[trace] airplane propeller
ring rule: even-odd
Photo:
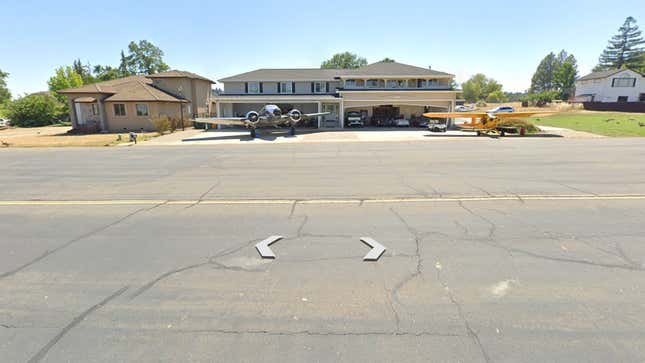
[[[259,113],[254,111],[251,111],[247,113],[246,117],[249,122],[253,123],[257,123],[259,120]]]
[[[302,118],[302,114],[299,110],[295,109],[291,111],[290,110],[289,115],[291,121],[296,123],[300,121]]]

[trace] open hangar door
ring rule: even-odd
[[[347,116],[349,112],[356,112],[360,113],[365,126],[370,127],[393,127],[396,119],[404,118],[410,121],[410,125],[414,127],[419,127],[424,119],[423,114],[427,112],[445,112],[450,110],[451,105],[438,105],[410,104],[374,104],[364,103],[360,104],[351,102],[345,105],[345,113],[344,118],[347,126]]]

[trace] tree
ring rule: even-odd
[[[64,111],[61,110],[61,104],[50,93],[39,93],[22,97],[10,103],[8,109],[8,117],[11,119],[12,125],[23,127],[35,127],[48,125],[59,121],[59,117]]]
[[[61,103],[67,105],[67,100],[66,96],[56,93],[57,91],[68,88],[74,88],[79,87],[83,85],[83,81],[81,76],[70,66],[56,68],[55,75],[51,77],[48,81],[49,89]]]
[[[645,50],[642,46],[645,42],[634,18],[630,16],[625,21],[622,26],[618,29],[618,33],[609,40],[608,45],[599,58],[599,64],[594,70],[620,69],[624,67],[629,68],[638,68],[643,66],[641,59],[642,54]]]
[[[361,67],[367,65],[367,60],[355,54],[348,52],[334,54],[329,60],[324,61],[321,65],[321,69],[353,69]]]
[[[72,65],[73,70],[79,75],[80,75],[83,82],[83,84],[91,84],[96,82],[92,73],[91,67],[89,63],[83,65],[80,59],[76,59]]]
[[[493,103],[499,103],[506,102],[506,96],[504,92],[500,90],[496,90],[498,91],[491,92],[486,98],[486,102]]]
[[[93,70],[95,79],[99,82],[112,80],[120,78],[126,76],[121,73],[120,69],[109,66],[96,65]]]
[[[385,63],[393,63],[397,62],[395,60],[388,57],[387,57],[380,61],[382,62]]]
[[[137,42],[132,41],[128,46],[129,55],[125,56],[122,54],[121,66],[126,65],[124,74],[153,74],[169,70],[169,66],[163,61],[164,52],[159,48],[147,40],[141,40]]]
[[[11,100],[11,94],[7,86],[6,79],[9,75],[9,73],[4,72],[0,69],[0,105],[1,107],[4,103],[5,104]]]
[[[573,93],[575,85],[575,81],[578,75],[577,65],[577,61],[575,57],[563,50],[556,54],[552,52],[547,55],[539,64],[532,78],[531,87],[529,91],[530,94],[541,94],[554,91],[558,98],[567,100]]]
[[[486,100],[491,93],[502,91],[503,86],[495,80],[487,77],[483,74],[480,73],[473,76],[466,82],[462,83],[463,97],[469,102],[476,102],[482,100]]]
[[[551,52],[541,61],[536,70],[532,78],[530,92],[533,93],[538,93],[549,90],[553,90],[553,84],[554,72],[557,67],[558,60],[553,52]]]
[[[568,100],[574,94],[575,84],[578,74],[577,61],[573,55],[569,55],[556,69],[554,72],[553,79],[554,90],[558,91],[558,98],[561,100]]]
[[[130,76],[131,74],[129,68],[128,58],[125,55],[123,49],[120,54],[120,63],[118,68],[119,72],[123,77]]]

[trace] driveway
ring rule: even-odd
[[[442,141],[462,139],[472,139],[477,137],[473,133],[451,130],[445,133],[434,133],[424,129],[407,128],[397,129],[365,128],[363,129],[326,130],[307,129],[299,130],[296,136],[289,136],[286,129],[264,129],[258,130],[258,136],[255,140],[250,138],[248,131],[241,129],[204,130],[192,129],[182,132],[178,132],[153,139],[141,144],[150,146],[161,145],[209,145],[232,144],[293,143],[360,142],[402,142],[425,141]],[[526,136],[527,138],[544,137],[587,138],[602,137],[597,135],[565,129],[549,127],[544,127],[542,133]],[[519,137],[513,135],[507,137]]]

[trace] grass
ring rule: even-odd
[[[80,147],[103,146],[114,146],[123,143],[129,142],[129,137],[127,133],[90,134],[84,135],[71,135],[66,133],[61,126],[49,126],[38,128],[11,128],[4,130],[0,130],[0,147]],[[155,132],[149,133],[139,134],[138,142],[144,141],[159,135]],[[119,141],[119,134],[121,137]]]
[[[579,112],[564,113],[546,117],[541,117],[529,118],[530,121],[538,125],[566,128],[578,131],[582,131],[612,137],[645,137],[645,114],[641,113],[594,112],[581,111]]]

